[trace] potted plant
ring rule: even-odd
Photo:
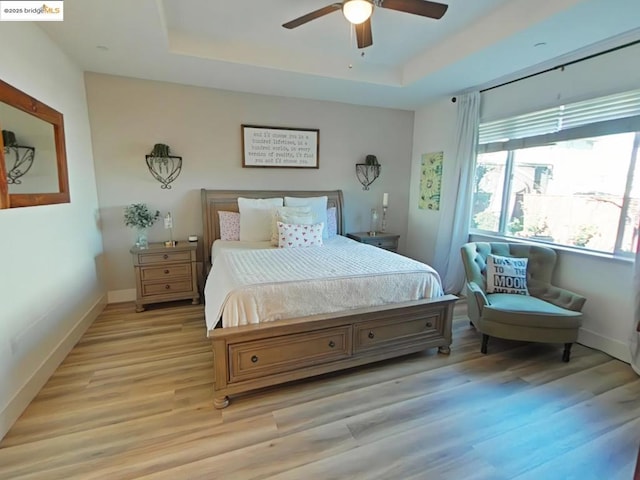
[[[135,203],[124,208],[124,218],[126,226],[136,228],[136,246],[140,248],[147,248],[148,244],[147,229],[153,225],[160,216],[160,212],[157,210],[154,212],[150,211],[146,204],[142,203]]]

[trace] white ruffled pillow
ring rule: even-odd
[[[278,248],[292,248],[301,247],[322,246],[323,242],[322,237],[323,223],[307,225],[286,224],[282,222],[278,222],[279,241]]]
[[[333,237],[337,235],[337,207],[331,207],[327,209],[327,221],[326,225],[327,235],[329,238]]]
[[[287,224],[309,225],[315,223],[310,207],[287,207],[285,206],[272,209],[272,227],[271,242],[273,246],[278,246],[279,242],[278,221]]]
[[[270,241],[271,237],[271,225],[272,219],[271,210],[275,207],[279,207],[283,206],[283,198],[254,199],[239,197],[238,202],[240,217],[240,241]]]
[[[320,197],[284,197],[284,206],[305,206],[310,207],[312,212],[315,217],[315,222],[327,225],[327,208],[328,196],[322,196]],[[323,238],[328,238],[328,233],[327,229],[323,229]]]

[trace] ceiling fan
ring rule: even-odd
[[[297,18],[282,25],[284,28],[291,29],[298,27],[306,23],[341,9],[344,15],[355,27],[358,48],[364,48],[373,45],[371,23],[371,16],[373,12],[374,6],[414,14],[439,20],[447,10],[448,5],[425,0],[345,0],[341,3],[334,3]]]

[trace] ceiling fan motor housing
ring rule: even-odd
[[[355,25],[361,24],[370,18],[373,12],[374,4],[368,0],[347,0],[343,3],[342,8],[343,14],[349,22]]]
[[[292,29],[341,9],[345,17],[354,25],[358,48],[364,48],[373,44],[372,38],[371,17],[375,6],[435,19],[440,19],[448,9],[448,5],[426,0],[344,0],[343,3],[334,3],[309,13],[283,24],[283,28]]]

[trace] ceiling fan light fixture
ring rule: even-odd
[[[367,0],[347,0],[343,5],[342,9],[345,17],[349,22],[355,25],[361,24],[370,18],[373,11],[373,4]]]

